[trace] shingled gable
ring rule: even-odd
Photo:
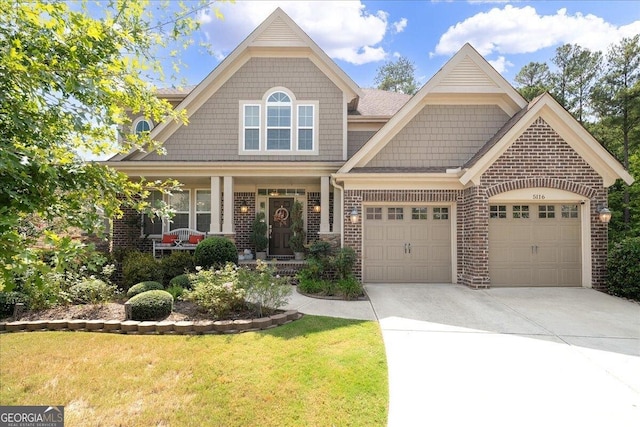
[[[186,110],[189,117],[193,115],[238,69],[254,56],[293,57],[304,57],[310,60],[338,87],[342,90],[351,109],[356,109],[359,97],[363,94],[358,86],[281,8],[278,8],[264,21],[199,84],[176,106],[176,110]],[[164,142],[183,124],[173,121],[167,121],[159,124],[152,130],[150,137],[155,140]],[[124,157],[116,156],[111,160],[141,160],[149,154],[135,150]]]
[[[549,94],[545,93],[534,99],[519,112],[511,118],[499,132],[481,148],[477,154],[464,165],[465,172],[460,178],[461,183],[465,185],[470,182],[478,185],[481,176],[529,127],[536,120],[540,117],[555,130],[561,138],[569,144],[603,179],[604,186],[609,188],[618,178],[630,185],[633,183],[634,179],[622,166],[589,132]]]
[[[526,102],[512,86],[467,42],[414,96],[337,172],[341,175],[346,174],[356,168],[364,168],[427,104],[455,104],[465,102],[470,102],[476,105],[489,104],[497,105],[505,111],[509,116],[513,116],[525,106]]]

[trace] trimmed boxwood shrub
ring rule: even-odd
[[[617,243],[609,250],[607,268],[607,283],[609,293],[614,295],[637,300],[640,300],[640,237],[627,238]]]
[[[171,294],[163,290],[150,290],[134,296],[128,302],[131,308],[131,314],[132,320],[142,321],[151,320],[155,320],[163,318],[167,316],[172,312],[173,298]]]
[[[195,249],[194,257],[196,266],[200,266],[207,270],[211,267],[222,267],[228,263],[237,264],[238,257],[237,248],[234,242],[224,237],[209,237],[200,242]]]
[[[112,299],[115,294],[115,286],[109,285],[103,281],[98,279],[91,280],[88,280],[72,286],[69,290],[70,297],[73,304],[93,304],[106,302]]]
[[[184,289],[191,289],[192,286],[189,277],[190,276],[186,274],[182,274],[177,276],[170,280],[169,285],[172,286],[179,286],[183,288]]]
[[[195,272],[194,256],[189,251],[173,251],[170,256],[163,257],[160,262],[163,273],[163,283],[166,287],[174,277],[187,273]]]
[[[125,291],[135,284],[144,281],[162,281],[163,273],[158,261],[150,254],[137,251],[129,251],[124,256],[122,266],[122,273],[123,277],[122,284],[122,289]]]
[[[131,298],[132,297],[147,291],[154,290],[163,290],[164,288],[162,284],[158,282],[154,281],[146,281],[137,284],[131,287],[127,292],[127,297]]]

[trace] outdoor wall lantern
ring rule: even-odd
[[[313,211],[316,213],[320,213],[321,211],[321,206],[318,202],[314,202],[313,207]]]
[[[611,211],[606,207],[603,207],[599,212],[599,218],[601,222],[607,224],[610,222],[612,215]]]
[[[243,213],[247,213],[249,209],[249,207],[246,202],[247,201],[242,201],[242,203],[240,207],[240,212]]]
[[[358,223],[359,219],[359,214],[357,208],[355,206],[351,212],[350,217],[351,223],[356,224],[354,223]]]

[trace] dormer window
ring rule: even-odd
[[[151,131],[153,127],[151,121],[145,118],[142,117],[135,120],[132,126],[133,133],[135,134],[139,134],[145,132],[149,132]]]
[[[272,154],[295,155],[318,155],[318,131],[317,127],[318,101],[299,101],[292,92],[284,88],[274,88],[267,92],[261,101],[240,101],[240,112],[241,116],[239,150],[239,154]]]

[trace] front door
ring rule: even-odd
[[[269,219],[270,229],[269,252],[270,256],[287,255],[294,254],[289,245],[289,240],[292,234],[290,226],[291,222],[290,214],[294,199],[292,198],[271,198],[269,201],[269,211],[270,215]]]

